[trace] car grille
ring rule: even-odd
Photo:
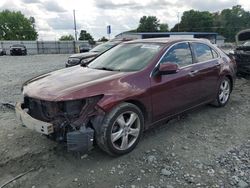
[[[44,121],[48,122],[55,119],[56,117],[57,116],[61,114],[63,107],[63,102],[54,102],[46,101],[35,99],[29,97],[25,97],[24,102],[29,111],[28,112],[32,117],[42,121]]]

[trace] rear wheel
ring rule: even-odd
[[[143,115],[140,109],[136,106],[132,104],[128,103],[122,103],[116,107],[109,113],[106,116],[104,120],[104,124],[101,128],[100,132],[96,136],[96,140],[99,147],[106,152],[111,155],[122,155],[128,153],[134,149],[138,143],[141,137],[144,126],[144,120]]]
[[[216,99],[214,103],[214,105],[218,107],[222,107],[226,105],[229,100],[231,92],[231,80],[230,82],[229,78],[225,77],[226,78],[223,78],[220,84],[220,86],[218,90]]]

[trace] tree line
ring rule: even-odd
[[[245,10],[242,6],[236,5],[231,8],[225,9],[219,12],[211,12],[205,11],[191,10],[183,12],[180,22],[170,29],[167,23],[161,23],[159,19],[155,16],[144,16],[140,18],[138,26],[136,29],[129,31],[136,32],[165,32],[169,31],[174,32],[216,32],[222,35],[226,38],[226,41],[233,42],[235,38],[236,33],[243,29],[250,28],[250,12]],[[36,40],[38,36],[35,26],[35,17],[26,18],[20,11],[14,12],[16,11],[3,10],[0,14],[0,40]],[[78,40],[88,40],[92,45],[95,41],[91,34],[85,30],[81,30]],[[62,35],[59,40],[74,40],[74,37],[71,35]],[[106,37],[102,37],[99,41],[107,41]]]
[[[130,31],[137,32],[160,32],[164,31],[179,32],[216,32],[221,35],[223,35],[226,39],[226,41],[232,42],[235,40],[235,36],[239,31],[243,29],[250,28],[250,12],[245,10],[240,5],[236,5],[229,9],[225,9],[220,12],[214,12],[191,10],[183,12],[180,23],[178,23],[172,28],[168,31],[168,25],[166,22],[163,30],[162,25],[158,19],[154,16],[147,16],[149,17],[143,16],[140,20],[139,25],[137,29]]]

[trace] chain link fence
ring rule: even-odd
[[[9,53],[10,55],[10,47],[15,44],[23,44],[27,49],[27,54],[33,55],[34,54],[70,54],[79,52],[79,47],[80,45],[88,43],[88,41],[0,41],[0,48],[4,49],[8,55]]]

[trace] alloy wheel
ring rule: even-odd
[[[224,104],[228,101],[230,93],[230,84],[228,80],[226,79],[222,81],[220,86],[219,99],[221,104]]]
[[[128,111],[119,115],[115,121],[111,129],[111,142],[114,148],[115,148],[118,150],[126,150],[133,146],[134,142],[135,143],[139,136],[140,132],[140,128],[141,128],[139,116],[134,112],[130,111]]]

